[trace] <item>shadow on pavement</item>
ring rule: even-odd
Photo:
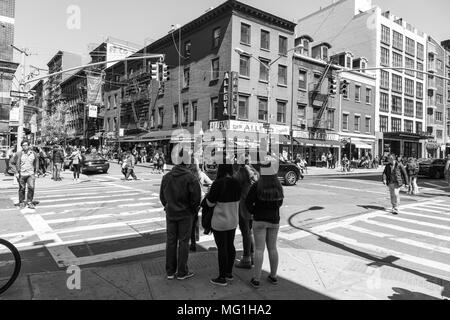
[[[401,288],[397,288],[395,287],[391,289],[394,291],[394,295],[387,297],[391,300],[443,300],[438,298],[418,292],[414,292]]]

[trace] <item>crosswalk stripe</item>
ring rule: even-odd
[[[333,179],[333,181],[337,181],[346,182],[362,184],[374,186],[378,186],[382,185],[381,181],[379,182],[375,182],[365,181],[357,180],[351,179],[353,180],[347,179]]]
[[[39,208],[59,208],[66,207],[79,206],[91,204],[98,204],[99,202],[100,201],[93,201],[89,202],[83,202],[66,204],[48,205],[43,206],[39,206]],[[114,203],[130,201],[134,201],[136,199],[118,199],[114,200],[108,200],[100,202],[103,203],[101,204],[110,203]]]
[[[159,208],[157,209],[152,209],[136,211],[127,212],[113,213],[109,214],[93,215],[80,217],[60,219],[48,220],[45,221],[49,224],[53,224],[71,222],[75,222],[93,220],[109,218],[113,218],[126,217],[143,214],[147,214],[160,212],[163,211],[163,208]]]
[[[445,218],[429,215],[420,214],[416,213],[408,212],[402,210],[401,213],[403,215],[409,215],[414,216],[431,219],[439,220],[443,221],[450,222],[450,218]]]
[[[450,241],[450,237],[448,236],[440,235],[433,233],[425,231],[414,229],[398,226],[393,224],[389,224],[377,221],[371,220],[364,220],[362,222],[387,228],[408,233],[411,233],[420,235],[432,238],[446,241]]]
[[[152,206],[156,205],[155,203],[145,202],[141,203],[137,203],[131,204],[120,205],[118,206],[119,208],[136,207],[148,206]],[[152,198],[153,200],[155,199],[153,198]]]
[[[450,210],[450,206],[448,205],[436,203],[435,204],[431,204],[427,206],[434,208],[432,207],[444,210]]]
[[[53,203],[65,201],[73,201],[82,200],[99,199],[103,199],[108,198],[117,197],[117,194],[116,196],[106,195],[108,196],[104,196],[78,197],[69,197],[57,199],[45,200],[40,201],[40,203]],[[139,193],[128,193],[123,196],[135,196],[141,194]],[[77,203],[73,204],[76,205],[76,204]]]
[[[335,186],[331,185],[317,184],[308,183],[308,185],[315,186],[324,187],[334,189],[338,189],[354,191],[361,192],[368,192],[374,194],[378,194],[387,195],[387,192],[381,192],[370,190],[359,189],[343,187]]]
[[[375,251],[375,252],[398,257],[400,259],[424,266],[443,271],[450,272],[450,265],[429,259],[422,258],[407,254],[396,251],[382,247],[370,244],[360,242],[354,239],[349,238],[326,231],[320,233],[320,235],[329,239],[350,245],[358,247],[363,249]]]
[[[42,199],[46,199],[64,197],[71,195],[69,196],[89,196],[93,194],[94,193],[91,192],[87,193],[80,193],[62,194],[56,195],[40,196],[37,198]],[[137,192],[135,191],[130,190],[128,191],[120,190],[118,191],[108,191],[102,192],[102,195],[108,195],[113,196],[116,194],[125,194],[133,192]]]
[[[434,213],[441,213],[446,214],[446,212],[441,210],[436,210],[430,209],[427,207],[422,206],[418,206],[414,208],[410,208],[412,209],[424,211]]]
[[[390,240],[421,248],[446,254],[450,254],[450,248],[447,248],[438,246],[417,241],[403,238],[399,238],[394,235],[390,234],[383,233],[352,225],[349,225],[342,228],[353,231],[364,234],[367,234],[376,237],[383,238],[387,238]]]
[[[400,221],[414,224],[424,226],[435,228],[443,229],[446,230],[450,230],[450,227],[447,226],[430,223],[406,218],[407,219],[396,216],[387,216],[389,215],[382,217],[385,218],[392,220]]]
[[[36,190],[36,194],[38,195],[42,193],[54,193],[71,191],[75,191],[94,190],[110,190],[105,186],[86,187],[82,187],[80,186],[79,188],[63,189],[64,188],[58,189],[40,189]]]
[[[147,224],[167,221],[165,217],[163,218],[156,218],[137,220],[133,221],[119,222],[92,225],[86,226],[69,228],[65,229],[55,229],[54,231],[58,234],[72,233],[77,232],[97,230],[114,228],[119,227],[129,227],[132,225]]]

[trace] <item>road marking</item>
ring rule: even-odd
[[[38,195],[42,193],[54,193],[71,191],[75,191],[94,190],[110,190],[105,186],[98,186],[94,187],[86,187],[66,189],[41,189],[37,190],[36,194]]]
[[[97,199],[101,199],[110,198],[113,196],[109,195],[107,196],[101,196],[81,197],[75,197],[73,198],[69,197],[57,199],[45,200],[40,201],[40,203],[52,203],[64,201],[71,201],[82,200]],[[139,193],[128,193],[123,196],[135,196],[141,194]],[[78,205],[77,203],[73,203],[74,205]]]
[[[442,185],[435,184],[427,182],[422,183],[428,185],[435,187],[437,187],[439,189],[446,189],[450,187],[446,186],[448,187],[445,187]]]
[[[361,192],[368,192],[374,194],[380,194],[384,195],[388,194],[385,192],[381,192],[369,190],[359,189],[343,187],[328,185],[318,184],[314,184],[308,183],[308,185],[314,186],[325,187],[334,189],[338,189],[354,191]]]
[[[402,210],[401,213],[403,215],[408,215],[420,217],[425,218],[439,220],[443,221],[450,222],[450,218],[445,218],[439,217],[428,215],[419,214],[410,212],[406,212]]]
[[[89,196],[93,194],[92,192],[88,193],[81,193],[63,194],[55,195],[43,196],[39,196],[39,199],[48,199],[52,198],[65,197],[69,195],[78,196]],[[128,191],[121,190],[117,191],[106,191],[101,193],[104,195],[111,194],[109,195],[113,196],[118,193],[122,194],[130,192],[137,192],[135,191]]]
[[[448,205],[436,203],[437,204],[431,204],[428,206],[433,207],[440,209],[450,210],[450,205]]]
[[[429,206],[418,206],[415,208],[410,208],[412,209],[420,211],[431,212],[429,213],[444,214],[449,214],[450,212],[443,211],[441,210],[437,210],[429,209]]]
[[[366,221],[362,221],[362,222],[378,226],[403,232],[416,234],[432,238],[450,242],[450,237],[448,236],[440,235],[425,231],[414,229],[399,226],[385,223],[373,220],[364,220]]]
[[[48,205],[43,206],[39,206],[39,208],[61,208],[66,207],[77,206],[79,207],[83,205],[92,204],[99,204],[99,202],[97,201],[93,201],[89,202],[73,203],[68,204]],[[102,201],[101,204],[112,203],[116,203],[129,201],[133,201],[136,199],[119,199],[117,200],[112,200]]]
[[[419,221],[411,219],[407,219],[395,216],[389,216],[387,215],[382,217],[387,219],[405,222],[429,227],[442,229],[446,230],[450,230],[450,227],[442,225],[435,224],[426,222]]]
[[[136,207],[149,206],[153,206],[158,204],[152,203],[148,203],[150,202],[145,203],[145,202],[143,203],[129,204],[123,205],[119,205],[118,208]],[[153,197],[152,199],[154,199]]]
[[[49,224],[56,224],[60,223],[73,222],[84,221],[111,218],[127,217],[131,216],[143,214],[147,214],[161,212],[163,211],[163,208],[159,208],[157,209],[142,210],[138,211],[126,212],[107,214],[94,215],[79,217],[71,218],[57,219],[51,220],[47,220],[45,221]]]
[[[332,181],[350,182],[353,183],[364,184],[374,186],[382,186],[382,182],[374,182],[364,181],[353,179],[333,179]]]
[[[359,241],[335,234],[331,232],[321,232],[321,236],[325,237],[329,239],[368,250],[371,250],[377,253],[381,253],[387,255],[395,256],[403,260],[422,265],[428,267],[447,272],[450,272],[450,265],[428,259],[418,257],[396,251],[378,246],[370,244],[364,243],[359,242]]]
[[[436,245],[429,244],[413,240],[402,238],[398,238],[394,235],[377,232],[364,228],[352,225],[349,225],[342,228],[360,233],[370,235],[376,237],[383,238],[387,238],[390,240],[421,248],[446,254],[450,254],[450,248],[440,247]]]

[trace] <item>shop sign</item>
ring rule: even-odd
[[[18,122],[19,120],[19,107],[15,107],[10,110],[10,121],[13,122]]]
[[[228,130],[233,131],[253,133],[267,133],[268,129],[264,128],[269,124],[261,123],[246,122],[242,121],[229,120],[225,121],[219,121],[210,123],[210,130],[219,130],[223,131]],[[284,126],[280,125],[270,124],[270,129],[273,134],[284,135],[289,135],[290,130],[288,126]]]

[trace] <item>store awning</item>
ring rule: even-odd
[[[97,133],[93,136],[88,139],[90,140],[99,140],[99,137],[100,139],[103,135],[104,134],[100,132],[98,133]]]
[[[294,140],[300,145],[316,147],[331,148],[340,146],[340,143],[337,141],[332,141],[324,140],[326,141],[320,140],[313,140],[296,138]]]
[[[362,142],[355,142],[354,144],[357,149],[368,149],[372,150],[374,148],[370,145]]]

